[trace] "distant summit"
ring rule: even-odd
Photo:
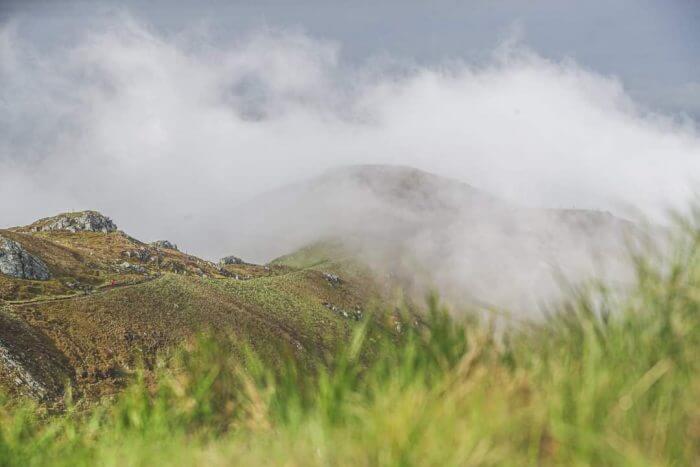
[[[86,210],[88,211],[72,212],[64,213],[51,217],[41,219],[24,228],[32,232],[49,231],[90,232],[101,232],[105,233],[117,231],[117,225],[108,217],[96,211]]]
[[[316,179],[309,182],[313,185],[351,186],[372,194],[375,199],[417,213],[428,213],[443,210],[462,209],[476,205],[483,206],[506,206],[501,200],[466,183],[420,170],[412,167],[388,165],[352,165],[329,170]]]
[[[229,212],[232,217],[245,220],[223,238],[220,248],[233,249],[253,261],[266,260],[327,240],[338,240],[349,250],[382,274],[401,280],[404,289],[414,289],[418,298],[431,289],[438,290],[445,299],[460,302],[490,303],[502,308],[536,310],[538,301],[560,298],[562,279],[575,283],[603,275],[623,282],[627,279],[625,239],[639,234],[634,224],[609,213],[589,210],[531,208],[509,202],[462,181],[409,167],[384,165],[361,165],[336,168],[309,179],[265,193]]]

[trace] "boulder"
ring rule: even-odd
[[[16,278],[34,280],[46,280],[50,279],[51,275],[46,265],[39,259],[27,252],[21,245],[14,241],[4,237],[0,236],[0,273]]]
[[[143,262],[150,260],[152,260],[152,256],[150,251],[145,248],[138,248],[140,249],[130,250],[123,252],[123,256],[124,256],[130,259],[133,258]]]
[[[224,265],[240,264],[244,264],[243,260],[237,257],[233,256],[228,256],[223,258],[219,261],[219,265],[223,266]]]
[[[40,220],[32,225],[30,229],[35,232],[42,231],[51,231],[62,230],[75,233],[80,231],[97,232],[107,233],[116,231],[117,227],[111,219],[95,211],[82,211],[84,212],[68,213],[62,214],[49,218]]]
[[[129,263],[129,262],[125,261],[118,265],[119,269],[120,269],[125,272],[131,272],[138,273],[142,274],[147,273],[147,269],[142,266]]]
[[[177,245],[167,240],[159,240],[150,243],[150,246],[163,249],[169,249],[179,251]]]
[[[339,285],[342,281],[340,277],[338,275],[330,273],[323,273],[323,277],[329,282],[334,285]]]

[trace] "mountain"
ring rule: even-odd
[[[228,259],[218,265],[181,252],[170,242],[143,243],[118,230],[110,219],[94,211],[66,213],[22,227],[0,230],[0,259],[13,266],[0,272],[0,387],[48,401],[59,397],[67,383],[80,396],[95,398],[112,393],[122,386],[140,362],[152,364],[157,354],[203,331],[230,333],[274,363],[285,351],[313,366],[350,337],[360,317],[370,309],[371,301],[381,299],[380,290],[369,273],[347,273],[336,263],[317,264],[313,267],[290,267],[282,264],[256,265]],[[26,277],[21,263],[30,259],[44,265],[47,275]],[[390,321],[379,323],[389,328],[394,324]]]
[[[459,181],[407,167],[366,165],[335,169],[308,180],[274,190],[232,209],[232,215],[245,220],[229,238],[240,253],[250,257],[267,260],[318,241],[333,240],[342,244],[380,275],[391,275],[402,287],[412,289],[418,297],[433,288],[457,303],[469,301],[501,308],[534,309],[541,302],[558,297],[562,281],[576,282],[598,276],[624,281],[627,276],[627,243],[639,233],[634,224],[602,211],[567,209],[534,209],[514,205]]]
[[[59,397],[67,383],[77,395],[93,399],[120,389],[140,363],[152,366],[156,356],[204,331],[232,334],[242,345],[249,345],[270,362],[279,362],[282,354],[290,354],[312,367],[346,344],[362,316],[371,316],[382,332],[400,332],[395,300],[422,301],[427,290],[436,290],[454,305],[510,311],[530,319],[541,301],[555,299],[562,277],[575,282],[600,272],[624,279],[624,239],[637,229],[630,223],[603,212],[580,210],[531,209],[515,206],[464,183],[406,167],[360,166],[336,169],[309,180],[275,190],[230,210],[240,222],[217,247],[227,256],[217,264],[182,252],[169,240],[144,243],[121,231],[112,220],[96,211],[64,213],[23,226],[0,230],[0,387],[48,400]],[[254,258],[265,264],[248,264],[237,257]]]

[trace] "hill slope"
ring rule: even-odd
[[[234,210],[233,215],[247,221],[229,237],[241,253],[249,257],[267,260],[317,242],[329,240],[339,241],[359,259],[381,276],[391,275],[401,285],[422,296],[427,289],[436,289],[455,302],[490,303],[499,308],[533,309],[541,301],[557,298],[562,278],[574,282],[600,275],[615,281],[626,279],[628,237],[638,234],[633,224],[605,212],[573,209],[534,209],[512,205],[464,183],[411,168],[390,166],[354,166],[331,171],[313,179],[284,187],[254,199]]]
[[[217,265],[169,248],[160,248],[144,244],[115,229],[67,231],[62,223],[58,229],[42,229],[53,221],[44,220],[29,226],[0,231],[0,237],[11,239],[47,266],[51,276],[49,280],[29,280],[0,274],[0,385],[42,399],[50,399],[60,395],[67,382],[80,394],[95,397],[110,393],[124,384],[126,377],[142,360],[151,365],[157,353],[201,331],[215,331],[234,335],[243,344],[250,345],[272,363],[288,351],[311,366],[333,352],[347,339],[360,318],[382,294],[368,274],[343,274],[342,278],[321,269],[299,268],[278,265],[264,266],[241,263]]]
[[[578,281],[600,270],[614,277],[623,277],[624,239],[635,227],[606,213],[590,211],[529,209],[512,206],[466,184],[405,167],[363,166],[334,170],[316,179],[270,192],[230,214],[246,220],[230,236],[238,255],[269,259],[287,253],[265,265],[246,264],[234,258],[217,264],[181,252],[167,240],[146,244],[120,231],[111,220],[94,211],[61,214],[26,226],[0,230],[0,258],[6,266],[0,278],[0,385],[47,400],[59,395],[67,382],[79,393],[95,397],[115,391],[141,359],[151,365],[156,354],[204,330],[234,334],[240,343],[252,346],[273,363],[286,351],[311,366],[344,345],[361,316],[378,304],[391,311],[372,315],[382,329],[395,330],[396,317],[387,305],[395,288],[408,293],[402,297],[420,301],[431,287],[455,303],[530,312],[540,300],[556,298],[559,276]],[[28,269],[12,262],[28,261],[36,267]],[[43,274],[22,278],[23,272],[36,270]],[[4,256],[3,245],[13,245]]]

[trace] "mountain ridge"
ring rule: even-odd
[[[607,213],[571,210],[540,210],[514,207],[469,185],[407,167],[363,166],[340,169],[256,199],[249,214],[236,213],[242,221],[240,228],[270,234],[258,238],[280,251],[271,261],[257,265],[229,255],[233,252],[247,258],[251,257],[237,232],[231,232],[233,248],[225,245],[226,258],[218,264],[177,250],[172,242],[145,243],[118,229],[113,221],[97,211],[72,212],[44,218],[25,226],[0,229],[0,236],[10,239],[45,264],[51,276],[40,281],[0,275],[0,386],[41,399],[59,398],[66,383],[78,394],[94,399],[121,389],[137,366],[137,353],[148,360],[205,330],[233,333],[240,342],[247,342],[271,362],[279,359],[280,352],[290,353],[313,367],[346,343],[360,320],[369,315],[383,332],[397,333],[397,298],[409,304],[422,300],[427,290],[436,290],[455,303],[507,309],[512,302],[529,309],[537,298],[554,292],[550,276],[559,262],[582,277],[579,267],[597,247],[605,260],[620,247],[616,237],[631,225]]]
[[[359,316],[370,310],[373,300],[381,300],[381,291],[368,274],[356,276],[328,265],[317,268],[293,268],[281,264],[261,265],[229,261],[218,265],[173,249],[145,244],[114,228],[104,229],[100,223],[93,228],[75,229],[61,220],[67,215],[60,214],[29,225],[0,231],[0,235],[10,238],[44,261],[52,275],[47,280],[28,280],[0,273],[0,388],[48,401],[60,399],[65,387],[71,387],[75,395],[92,399],[112,394],[124,386],[141,361],[151,365],[157,355],[203,332],[218,332],[235,335],[237,340],[250,346],[270,362],[278,361],[285,352],[312,366],[320,363],[350,336]],[[390,330],[392,323],[378,316],[380,326]],[[62,228],[41,229],[57,220]],[[70,218],[82,218],[81,212],[69,214]],[[91,216],[105,216],[90,210]]]
[[[539,298],[555,296],[562,275],[575,282],[600,273],[624,275],[628,237],[639,235],[639,230],[634,223],[605,211],[523,207],[507,202],[462,182],[404,166],[364,165],[332,169],[312,178],[268,192],[233,210],[233,216],[246,220],[229,239],[247,257],[269,260],[323,239],[341,239],[353,246],[362,259],[383,274],[391,272],[407,277],[423,276],[416,295],[421,295],[428,289],[436,289],[460,302],[466,294],[452,294],[458,289],[467,290],[470,298],[509,307],[523,305],[534,306]]]

